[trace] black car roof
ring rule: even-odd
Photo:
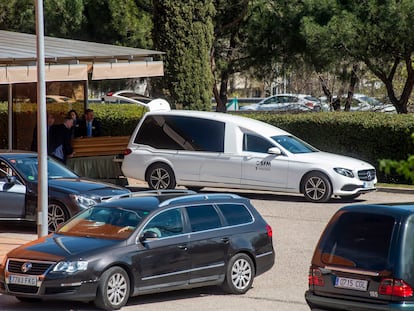
[[[405,216],[409,215],[414,214],[414,202],[404,202],[402,203],[389,203],[369,204],[365,204],[349,205],[342,208],[338,211],[366,212],[369,213],[378,213],[396,216]]]
[[[37,153],[33,152],[24,151],[12,150],[1,150],[0,148],[0,156],[9,160],[10,159],[14,159],[32,157],[37,157]]]

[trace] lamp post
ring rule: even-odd
[[[38,188],[37,211],[37,228],[38,238],[48,234],[48,190],[47,167],[47,152],[46,101],[45,78],[44,28],[43,9],[43,0],[35,0],[36,22],[36,36],[37,66],[37,115],[38,159]]]

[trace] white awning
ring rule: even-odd
[[[109,63],[97,63],[93,64],[92,76],[92,80],[116,79],[127,78],[151,77],[158,76],[163,76],[164,73],[163,68],[163,61],[139,61],[137,62],[131,62]]]
[[[45,70],[45,79],[47,82],[56,81],[83,81],[87,80],[88,76],[88,68],[87,64],[68,64],[66,65],[46,65]],[[2,66],[0,69],[0,84],[29,83],[33,83],[37,82],[37,66]]]

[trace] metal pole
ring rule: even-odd
[[[8,87],[8,149],[11,150],[13,149],[13,111],[12,107],[13,99],[13,89],[12,84],[9,84]]]
[[[38,153],[38,178],[37,221],[37,228],[38,238],[48,234],[48,190],[47,167],[47,127],[46,106],[45,73],[44,38],[43,0],[35,0],[36,17],[37,69],[37,121]]]

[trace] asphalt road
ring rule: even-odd
[[[171,311],[186,310],[209,311],[245,311],[266,310],[289,311],[302,311],[309,310],[304,299],[304,293],[307,288],[307,277],[310,260],[316,243],[328,220],[337,209],[347,204],[365,203],[405,202],[414,201],[414,193],[384,192],[380,191],[373,193],[365,194],[352,203],[348,203],[335,198],[327,203],[322,204],[308,203],[302,196],[268,193],[235,192],[251,199],[255,206],[273,228],[274,244],[276,252],[276,262],[274,267],[267,273],[255,279],[253,288],[243,296],[225,294],[219,287],[212,287],[136,297],[130,299],[128,305],[121,310],[138,310],[153,311],[166,310]],[[0,311],[21,310],[41,311],[64,310],[78,311],[83,310],[98,310],[91,304],[68,302],[43,302],[31,304],[18,302],[14,297],[0,295]],[[25,235],[34,234],[33,229],[25,228],[19,234]]]

